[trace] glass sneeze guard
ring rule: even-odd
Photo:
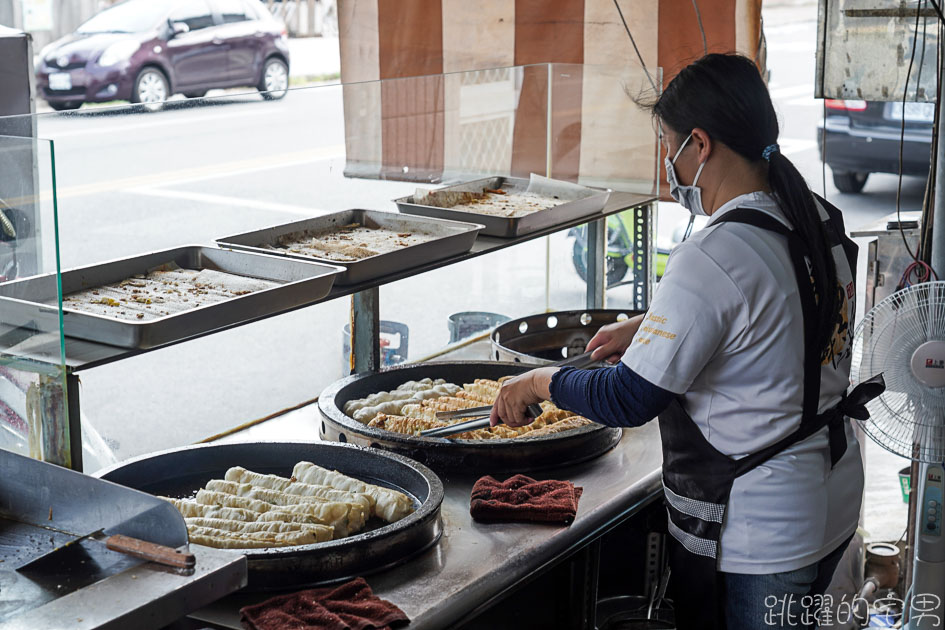
[[[138,106],[105,106],[32,116],[37,135],[55,142],[60,258],[64,270],[187,244],[213,245],[221,237],[351,208],[397,211],[392,200],[426,189],[496,175],[528,178],[532,173],[652,199],[657,189],[658,140],[649,115],[631,98],[648,93],[649,79],[631,68],[545,64],[360,83],[294,88],[278,101],[263,101],[257,93],[225,93],[207,98],[171,100],[158,112]],[[82,410],[82,430],[87,470],[142,453],[199,441],[238,425],[314,398],[326,385],[346,374],[348,331],[354,301],[344,297],[152,352],[82,371]],[[384,286],[379,292],[382,320],[402,323],[409,331],[409,348],[399,360],[413,361],[437,352],[450,342],[449,317],[460,312],[491,311],[510,317],[586,306],[588,293],[579,268],[587,252],[576,245],[581,226]],[[631,283],[607,290],[607,302],[621,309],[647,301]],[[639,207],[623,223],[632,229],[639,220],[638,241],[654,228],[648,207]],[[623,280],[652,275],[653,266],[626,254]],[[24,117],[0,118],[0,134],[7,132]]]

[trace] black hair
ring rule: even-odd
[[[671,129],[685,137],[695,128],[702,128],[715,142],[720,142],[751,162],[763,161],[765,148],[778,142],[779,124],[768,90],[755,63],[746,57],[734,54],[708,54],[682,69],[650,108]],[[811,264],[818,311],[817,352],[823,352],[830,342],[841,305],[837,287],[837,272],[826,228],[815,204],[813,194],[803,177],[789,159],[779,151],[771,152],[768,168],[768,184],[781,209],[806,245]]]

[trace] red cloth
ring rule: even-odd
[[[274,597],[259,604],[245,607],[240,610],[242,627],[251,630],[384,630],[409,624],[409,617],[394,604],[374,596],[370,587],[363,578],[356,578],[340,585],[303,591]]]
[[[583,488],[574,486],[572,482],[554,480],[538,481],[532,478],[519,474],[501,482],[490,476],[485,476],[476,481],[472,489],[470,507],[470,512],[474,520],[488,522],[511,521],[550,522],[570,524],[575,518],[579,501]]]

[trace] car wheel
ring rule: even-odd
[[[202,98],[207,94],[207,90],[202,90],[198,91],[191,91],[183,93],[185,97],[190,98]]]
[[[264,66],[261,79],[257,87],[263,97],[268,100],[277,100],[283,98],[287,92],[288,88],[288,66],[280,59],[274,57],[267,60]]]
[[[170,95],[168,82],[163,73],[159,69],[152,67],[146,67],[140,71],[135,81],[132,97],[132,102],[141,104],[149,111],[157,111],[161,109],[164,103]]]
[[[53,103],[49,103],[50,107],[56,111],[62,111],[77,110],[82,104],[82,100],[77,102],[69,102]]]
[[[837,189],[843,193],[860,193],[863,189],[870,173],[844,172],[833,172],[833,181]]]

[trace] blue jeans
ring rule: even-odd
[[[757,575],[729,573],[719,573],[723,583],[725,613],[727,630],[814,630],[816,610],[823,594],[829,585],[835,570],[851,539],[847,540],[820,561],[796,570],[773,574]]]

